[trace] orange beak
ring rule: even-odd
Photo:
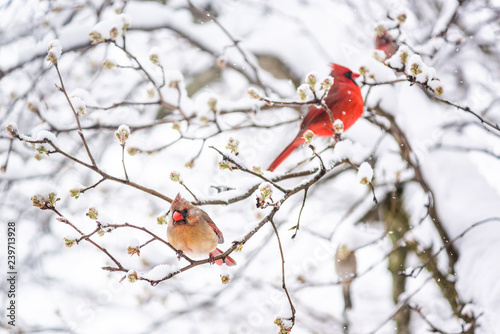
[[[181,221],[185,219],[183,215],[179,212],[178,211],[174,211],[173,216],[173,218],[174,222]]]

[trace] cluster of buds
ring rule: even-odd
[[[71,239],[64,237],[66,238],[63,238],[65,245],[65,246],[69,248],[76,244],[76,239]]]
[[[169,177],[172,182],[178,183],[182,183],[181,179],[180,178],[180,173],[179,173],[175,171],[174,171],[170,173],[170,177]]]
[[[333,124],[333,128],[334,132],[336,135],[340,135],[343,134],[344,130],[344,124],[342,120],[338,119],[336,119]]]
[[[105,39],[101,33],[95,29],[89,33],[89,37],[91,41],[92,44],[97,44],[105,41]]]
[[[158,217],[157,218],[157,223],[160,225],[167,225],[167,214],[163,214],[165,215],[162,215]]]
[[[180,124],[179,122],[174,121],[172,124],[172,129],[180,132],[181,129]]]
[[[134,254],[138,254],[136,255],[140,256],[140,246],[134,246],[136,247],[129,246],[127,249],[127,254],[130,254],[128,255],[133,256]]]
[[[263,209],[269,206],[275,206],[279,204],[277,203],[273,203],[272,197],[273,191],[272,186],[271,184],[267,182],[263,182],[259,187],[259,189],[256,197],[257,205],[256,203],[257,208],[259,208]]]
[[[226,275],[220,275],[222,284],[229,284],[231,279],[229,274],[224,274]]]
[[[121,14],[116,16],[113,20],[105,20],[98,23],[94,26],[89,34],[90,39],[93,44],[97,44],[106,41],[106,39],[115,40],[120,36],[125,36],[126,30],[131,27],[130,20],[130,16],[126,14]]]
[[[218,101],[217,98],[213,97],[210,97],[207,102],[207,104],[211,111],[215,113],[217,112],[217,105]]]
[[[312,92],[314,92],[316,91],[315,86],[316,88],[317,78],[316,74],[312,73],[310,73],[306,76],[305,83],[310,86],[309,87]]]
[[[257,89],[252,87],[247,90],[247,95],[248,93],[249,98],[257,100],[262,100],[263,98],[259,92],[258,93]]]
[[[157,47],[153,47],[150,51],[149,55],[149,59],[153,65],[155,65],[159,66],[160,64],[160,55],[159,57],[160,49]]]
[[[140,277],[138,273],[134,270],[130,270],[127,274],[126,276],[129,282],[133,283],[137,281]]]
[[[104,234],[109,233],[115,228],[110,227],[106,227],[99,222],[98,223],[100,228],[99,229],[97,232],[97,233],[101,238]]]
[[[47,195],[35,195],[31,197],[32,205],[42,210],[44,210],[51,209],[55,207],[56,202],[60,200],[61,199],[57,197],[55,192],[52,192]]]
[[[234,167],[232,163],[226,159],[223,159],[218,163],[219,167],[219,169],[223,170],[228,169],[229,171],[233,171],[233,167]]]
[[[26,105],[28,110],[31,112],[36,113],[34,114],[39,114],[39,109],[37,105],[37,102],[31,101],[33,100],[28,100]]]
[[[306,100],[311,89],[309,84],[301,84],[297,89],[297,94],[299,98],[301,101],[305,101]]]
[[[77,199],[78,199],[81,193],[81,189],[75,188],[74,189],[70,189],[70,197]]]
[[[320,90],[324,90],[322,91],[328,92],[331,87],[333,86],[334,82],[334,78],[330,76],[328,76],[324,78],[320,85]]]
[[[302,137],[304,140],[306,145],[307,144],[311,144],[312,140],[313,139],[315,135],[313,131],[311,130],[307,130]]]
[[[60,41],[56,39],[50,42],[48,48],[48,53],[46,59],[46,60],[55,65],[56,65],[62,53],[62,47]]]
[[[280,318],[278,318],[273,322],[280,328],[279,333],[280,334],[289,334],[291,331],[292,327],[289,320]]]
[[[115,135],[120,142],[122,146],[125,146],[125,144],[130,134],[130,129],[127,125],[123,125],[123,124],[119,126],[119,128],[115,131]]]
[[[236,155],[238,155],[239,154],[238,149],[239,143],[240,143],[238,139],[233,139],[235,138],[230,137],[228,142],[226,146],[226,150],[227,149],[232,153]]]
[[[86,106],[82,98],[78,96],[72,96],[70,99],[72,105],[76,112],[80,115],[84,115],[86,112]]]
[[[97,220],[98,218],[98,212],[97,208],[91,206],[86,214],[89,218],[93,220]]]
[[[253,172],[254,172],[258,174],[262,175],[264,174],[261,168],[262,167],[257,166],[253,166],[252,168]]]
[[[134,147],[128,147],[127,150],[128,154],[132,156],[133,156],[139,152],[139,149]]]
[[[179,79],[173,79],[175,80],[170,80],[168,86],[170,88],[178,89],[180,88],[180,84],[181,80]]]
[[[117,66],[117,65],[116,61],[108,58],[104,60],[102,64],[103,68],[107,70],[111,69]]]

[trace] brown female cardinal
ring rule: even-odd
[[[362,115],[364,106],[363,98],[359,87],[354,80],[360,76],[347,68],[337,64],[331,64],[332,70],[330,74],[334,79],[334,83],[324,99],[325,104],[332,111],[334,120],[340,119],[343,123],[344,127],[344,131],[353,125]],[[309,109],[307,114],[301,123],[299,132],[293,141],[284,150],[268,168],[269,171],[273,171],[298,147],[305,142],[303,135],[308,130],[313,131],[316,136],[331,136],[334,134],[333,125],[329,115],[324,109],[312,105]]]
[[[344,309],[346,310],[352,308],[352,303],[350,289],[353,278],[356,276],[357,268],[357,263],[354,251],[352,251],[345,245],[339,245],[336,252],[335,257],[335,268],[337,275],[342,282],[342,287],[344,299]]]
[[[223,264],[223,260],[218,260],[214,261],[214,257],[224,253],[216,246],[224,242],[223,234],[218,228],[205,211],[193,205],[178,194],[171,204],[168,220],[167,237],[168,241],[180,254],[184,253],[189,256],[201,256],[208,255],[211,263]],[[236,262],[229,256],[224,259],[224,263],[229,266],[236,265]]]
[[[397,52],[399,46],[392,36],[390,35],[388,31],[385,31],[377,35],[375,41],[375,45],[376,49],[381,50],[386,54],[386,59],[388,59]]]

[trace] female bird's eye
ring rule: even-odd
[[[179,212],[182,214],[185,218],[187,214],[187,212],[189,210],[186,209],[184,209]]]

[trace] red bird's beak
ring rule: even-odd
[[[360,74],[352,72],[352,75],[351,75],[353,79],[354,80],[355,80],[361,76]]]
[[[177,211],[174,211],[173,216],[174,223],[175,222],[181,221],[185,219],[181,213]]]

